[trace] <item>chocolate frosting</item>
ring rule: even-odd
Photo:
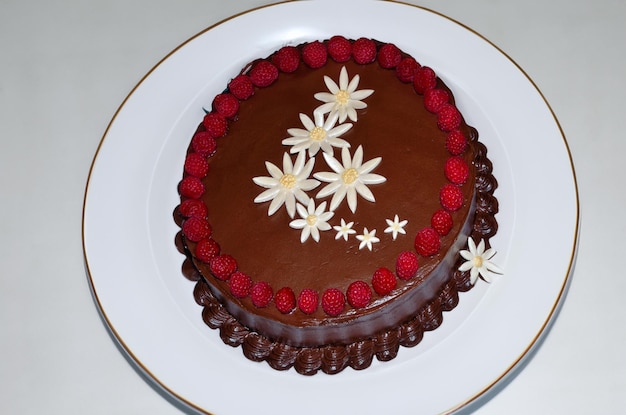
[[[378,64],[358,65],[351,60],[340,64],[330,60],[321,70],[310,70],[304,64],[293,74],[281,73],[273,86],[255,90],[255,96],[241,103],[238,119],[230,123],[228,135],[220,139],[217,152],[210,160],[211,171],[204,181],[207,190],[202,198],[209,210],[209,221],[222,252],[236,258],[240,270],[258,281],[267,281],[276,290],[287,285],[297,293],[306,287],[320,291],[332,287],[345,291],[354,280],[370,281],[378,266],[394,270],[397,256],[401,251],[413,251],[413,239],[419,230],[430,225],[431,215],[440,208],[439,191],[447,182],[442,165],[450,155],[445,148],[446,135],[437,127],[436,116],[425,110],[422,97],[413,91],[412,85],[399,82],[393,70],[382,69]],[[213,277],[208,266],[192,255],[196,245],[179,234],[176,242],[179,250],[187,255],[181,272],[196,284],[193,297],[203,307],[202,318],[209,327],[219,329],[222,340],[233,347],[241,346],[245,356],[252,361],[267,361],[274,369],[283,370],[293,367],[301,374],[336,373],[349,366],[357,370],[369,367],[374,357],[382,361],[394,359],[400,346],[413,347],[421,341],[424,331],[433,330],[442,323],[442,312],[452,310],[459,302],[458,293],[472,288],[468,272],[460,272],[458,251],[464,248],[469,234],[476,240],[488,239],[496,233],[498,204],[493,192],[497,187],[485,146],[478,141],[478,132],[463,122],[461,129],[471,140],[463,156],[470,165],[470,177],[462,187],[465,202],[462,208],[452,213],[454,226],[451,232],[441,239],[440,253],[428,258],[420,257],[419,274],[407,281],[399,280],[398,287],[385,297],[374,294],[373,300],[366,308],[354,309],[348,305],[339,316],[330,317],[320,308],[310,316],[297,310],[285,315],[272,306],[257,308],[248,298],[240,299],[231,295],[228,284]],[[319,244],[309,239],[301,245],[299,232],[288,227],[290,219],[283,208],[268,218],[266,205],[252,202],[263,189],[251,182],[253,177],[266,175],[265,160],[281,166],[283,153],[289,149],[281,144],[289,128],[302,128],[298,113],[311,115],[320,102],[313,98],[314,93],[327,90],[322,79],[325,74],[337,81],[342,66],[346,67],[350,76],[360,75],[359,89],[374,89],[374,94],[366,100],[368,108],[360,111],[352,129],[341,137],[351,142],[351,153],[359,145],[363,146],[365,160],[381,156],[383,161],[374,172],[388,178],[384,184],[369,186],[377,200],[373,203],[359,198],[355,215],[344,204],[337,209],[331,224],[337,224],[341,218],[355,222],[355,230],[376,228],[380,241],[372,250],[360,249],[354,236],[350,241],[335,240],[335,232],[323,232]],[[405,234],[394,241],[389,234],[382,234],[388,220],[397,214],[408,221]],[[327,170],[320,152],[316,158],[316,171]],[[182,220],[176,211],[175,220],[180,224]],[[439,87],[448,88],[439,80]]]

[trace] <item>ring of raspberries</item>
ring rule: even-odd
[[[348,306],[357,309],[366,307],[376,295],[385,296],[396,288],[398,279],[409,280],[416,275],[419,265],[419,257],[431,257],[440,251],[440,238],[448,234],[453,225],[451,213],[461,208],[464,202],[460,186],[468,180],[470,168],[462,155],[467,149],[467,138],[461,130],[462,115],[450,100],[449,92],[438,87],[437,76],[431,67],[422,66],[411,57],[403,57],[393,43],[377,46],[371,39],[362,38],[352,41],[342,36],[334,36],[326,42],[312,41],[300,49],[292,46],[284,46],[269,59],[259,59],[229,82],[227,91],[215,97],[210,111],[206,111],[203,123],[205,130],[194,135],[184,166],[184,176],[178,188],[182,201],[178,209],[183,219],[182,232],[186,239],[195,243],[194,257],[208,265],[215,279],[228,282],[232,295],[237,298],[249,297],[253,305],[262,308],[273,304],[279,312],[286,314],[298,311],[309,315],[321,308],[330,317],[339,316]],[[430,225],[420,230],[415,236],[414,245],[415,251],[406,251],[399,254],[393,271],[383,267],[376,269],[369,282],[359,280],[350,284],[345,293],[332,286],[321,293],[307,287],[297,294],[289,287],[271,287],[266,281],[256,281],[239,270],[236,259],[220,252],[219,244],[211,238],[211,227],[207,219],[208,209],[200,199],[205,190],[202,180],[210,171],[210,159],[217,150],[219,139],[227,135],[229,123],[236,118],[240,102],[252,98],[256,88],[265,88],[276,82],[281,72],[293,72],[302,64],[314,69],[324,66],[329,58],[342,63],[350,59],[362,64],[378,63],[383,68],[395,71],[399,82],[412,83],[416,93],[423,96],[425,109],[436,115],[437,127],[447,134],[445,146],[450,155],[444,166],[444,173],[449,183],[441,188],[439,197],[441,208],[433,214]]]

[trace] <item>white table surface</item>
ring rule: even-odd
[[[103,132],[118,106],[144,74],[177,45],[209,26],[232,15],[270,2],[259,0],[180,0],[36,1],[0,0],[0,263],[0,412],[7,414],[182,414],[186,409],[161,394],[133,368],[113,342],[92,299],[84,267],[81,239],[81,218],[84,191],[90,165]],[[563,307],[537,351],[515,375],[467,411],[479,414],[589,414],[626,412],[626,313],[623,309],[626,279],[619,265],[626,248],[622,232],[626,231],[622,210],[626,203],[624,155],[626,151],[625,121],[626,71],[626,2],[569,0],[511,2],[494,0],[427,0],[409,2],[435,10],[467,25],[493,42],[525,70],[545,96],[559,120],[569,144],[576,169],[581,207],[581,228],[577,263]]]

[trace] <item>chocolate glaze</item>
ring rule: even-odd
[[[219,141],[217,154],[211,158],[211,172],[204,181],[207,190],[203,199],[209,208],[209,220],[223,252],[237,258],[239,269],[256,280],[268,281],[275,290],[288,285],[297,293],[304,288],[313,288],[321,292],[330,286],[344,290],[354,280],[370,281],[373,273],[379,266],[394,270],[396,257],[402,251],[412,251],[415,233],[430,224],[430,217],[439,207],[438,191],[447,181],[443,173],[443,164],[449,156],[444,144],[446,135],[437,128],[435,116],[424,109],[422,98],[413,91],[412,85],[399,82],[393,71],[380,68],[377,64],[359,65],[351,61],[339,64],[330,60],[323,69],[313,71],[303,65],[293,74],[281,73],[277,82],[269,88],[257,89],[254,97],[241,103],[239,118],[230,124],[228,135]],[[399,282],[398,287],[389,295],[381,297],[374,293],[373,302],[363,309],[346,308],[338,317],[326,316],[320,306],[312,316],[298,311],[283,315],[272,306],[257,309],[249,299],[237,299],[230,294],[228,284],[213,278],[207,265],[193,258],[194,245],[179,234],[176,245],[188,255],[182,270],[188,278],[197,282],[194,296],[203,309],[202,318],[211,328],[218,328],[225,344],[242,347],[245,356],[254,361],[267,361],[273,368],[282,370],[294,367],[299,373],[310,375],[317,372],[336,373],[348,366],[358,369],[368,368],[374,357],[383,361],[394,359],[400,346],[412,347],[420,342],[424,331],[436,329],[442,322],[442,311],[450,311],[458,302],[458,292],[471,289],[468,273],[456,271],[460,262],[457,252],[466,245],[467,235],[488,240],[498,229],[494,216],[499,207],[493,193],[497,186],[485,146],[478,142],[477,131],[463,123],[462,129],[471,140],[464,156],[471,166],[470,178],[462,188],[465,200],[464,206],[453,214],[454,227],[448,236],[442,238],[440,254],[427,258],[420,257],[420,269],[413,279]],[[267,204],[256,204],[252,201],[263,189],[252,183],[252,177],[268,175],[263,162],[268,160],[282,168],[282,154],[289,151],[281,143],[290,127],[302,128],[297,115],[301,112],[312,117],[313,109],[320,104],[312,95],[326,90],[322,78],[325,73],[336,81],[343,64],[351,77],[358,73],[361,78],[359,89],[371,88],[376,92],[366,100],[369,108],[359,112],[359,119],[343,138],[352,143],[352,153],[359,144],[363,144],[365,160],[380,156],[384,159],[375,172],[388,178],[386,183],[369,187],[377,198],[374,204],[359,198],[356,216],[343,203],[330,224],[337,224],[341,218],[355,222],[355,230],[376,228],[381,241],[372,251],[358,249],[358,242],[354,237],[348,242],[335,240],[333,231],[323,233],[319,243],[309,240],[300,245],[299,232],[287,227],[290,220],[283,208],[271,217],[267,217]],[[396,214],[409,221],[405,234],[393,242],[389,234],[382,234],[387,220]],[[316,159],[316,171],[328,170],[320,153]]]

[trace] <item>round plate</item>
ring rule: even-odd
[[[83,219],[84,254],[94,297],[108,327],[128,355],[159,387],[197,411],[222,415],[258,412],[315,414],[331,412],[388,413],[447,413],[468,406],[511,372],[536,345],[563,298],[575,258],[578,228],[578,198],[575,177],[567,144],[555,116],[537,88],[516,64],[481,36],[449,18],[418,7],[390,2],[354,0],[324,1],[280,3],[245,13],[212,27],[184,43],[153,68],[124,101],[106,131],[94,159],[85,196]],[[491,284],[480,282],[472,291],[462,294],[458,308],[444,315],[443,326],[427,334],[417,348],[401,349],[397,358],[388,363],[375,362],[365,371],[346,370],[336,375],[300,376],[295,371],[277,372],[264,363],[253,363],[242,356],[241,349],[224,346],[217,333],[205,326],[192,296],[193,284],[181,276],[182,257],[173,246],[177,230],[171,214],[179,199],[176,190],[190,138],[211,100],[246,63],[286,45],[337,35],[355,38],[363,36],[394,43],[433,69],[450,86],[468,123],[476,127],[488,149],[500,187],[495,194],[500,201],[499,232],[491,241],[498,253],[493,260],[506,271]]]

